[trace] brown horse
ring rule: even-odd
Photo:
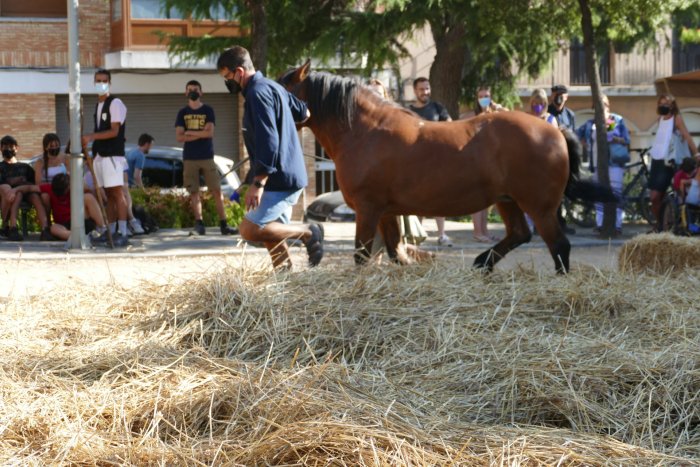
[[[570,245],[559,224],[556,212],[563,195],[598,201],[614,201],[614,196],[609,189],[578,179],[581,150],[579,142],[571,132],[566,134],[540,119],[522,112],[501,112],[453,122],[426,122],[411,112],[379,98],[356,80],[318,72],[310,73],[308,63],[284,74],[280,82],[308,105],[312,117],[305,122],[335,163],[338,183],[346,201],[356,212],[356,263],[364,263],[369,256],[375,231],[379,227],[390,258],[403,263],[410,261],[401,247],[397,215],[456,216],[474,213],[495,203],[505,225],[506,237],[474,259],[474,266],[490,269],[508,252],[532,238],[523,213],[529,215],[549,249],[558,272],[568,272]]]

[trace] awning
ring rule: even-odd
[[[658,94],[670,94],[676,97],[696,97],[700,98],[700,70],[697,70],[688,72],[676,74],[668,77],[657,79],[655,82],[655,86]]]

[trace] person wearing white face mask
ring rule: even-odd
[[[486,86],[482,86],[477,89],[476,103],[473,112],[461,116],[461,118],[468,118],[479,115],[502,111],[507,111],[507,109],[492,100],[490,87]],[[474,227],[473,236],[474,240],[483,243],[491,243],[499,240],[499,238],[489,234],[487,225],[489,208],[471,214],[472,220]]]
[[[575,119],[575,113],[565,105],[568,99],[568,90],[566,86],[561,84],[551,87],[552,96],[552,100],[547,109],[548,113],[554,116],[556,119],[560,128],[565,128],[574,131],[576,130]]]
[[[127,108],[120,99],[110,95],[111,73],[104,69],[98,69],[94,75],[95,90],[99,96],[94,118],[94,132],[82,136],[82,144],[84,148],[92,141],[93,161],[96,180],[100,187],[104,187],[107,197],[107,213],[114,246],[121,247],[128,245],[127,209],[127,203],[122,187],[124,180],[124,172],[128,166],[125,156],[125,125]]]

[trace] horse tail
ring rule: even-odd
[[[599,183],[588,180],[580,180],[580,167],[583,154],[583,148],[575,133],[565,128],[562,133],[566,141],[569,159],[569,176],[564,194],[568,198],[572,200],[581,200],[589,202],[615,202],[619,201],[617,197],[610,188]]]

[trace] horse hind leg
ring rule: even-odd
[[[498,261],[500,261],[506,254],[520,245],[529,242],[532,236],[528,226],[523,212],[515,202],[510,201],[497,202],[496,206],[503,220],[506,231],[506,235],[499,243],[483,252],[474,260],[474,267],[478,268],[482,268],[490,272]]]
[[[380,220],[379,226],[387,253],[390,259],[394,262],[401,264],[410,264],[411,260],[406,253],[404,246],[401,240],[401,233],[397,216],[393,215],[384,215]]]
[[[558,274],[567,273],[570,268],[570,258],[571,244],[564,233],[556,215],[556,211],[553,211],[546,216],[532,217],[540,235],[547,245],[555,264],[555,269]]]

